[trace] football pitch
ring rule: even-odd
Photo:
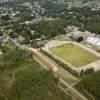
[[[91,53],[75,45],[71,43],[67,43],[69,44],[66,44],[58,46],[51,48],[50,49],[51,53],[54,54],[59,58],[65,61],[70,63],[74,66],[78,68],[84,66],[93,62],[100,59],[98,58],[100,57],[98,57]]]

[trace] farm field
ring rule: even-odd
[[[84,66],[97,60],[99,60],[99,57],[97,57],[93,54],[85,50],[84,50],[81,48],[77,46],[70,43],[68,44],[66,44],[59,46],[51,48],[50,47],[50,51],[54,54],[59,58],[61,58],[61,59],[70,63],[74,66],[78,68]]]

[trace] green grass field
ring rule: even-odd
[[[99,57],[97,57],[89,52],[88,52],[77,46],[70,43],[68,44],[67,44],[55,47],[51,48],[50,47],[50,51],[58,57],[59,57],[64,60],[68,62],[69,62],[76,67],[81,67],[85,65],[90,63],[99,59]]]

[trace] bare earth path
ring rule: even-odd
[[[13,71],[12,75],[12,79],[9,83],[8,89],[9,88],[10,88],[15,80],[15,77],[17,73],[25,68],[26,68],[32,65],[33,64],[31,64],[27,65],[28,66],[18,68],[14,71]]]

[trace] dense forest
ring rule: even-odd
[[[79,89],[77,90],[84,91],[86,89],[90,94],[94,96],[95,100],[100,100],[100,80],[99,75],[100,77],[100,71],[84,76],[81,81],[81,82],[78,83],[76,87]]]
[[[60,33],[61,34],[65,33],[64,32],[64,29],[66,25],[72,25],[80,27],[81,31],[88,30],[94,33],[99,34],[100,34],[100,11],[98,10],[92,10],[92,8],[88,7],[82,7],[76,8],[78,7],[73,7],[69,9],[68,8],[68,4],[64,3],[66,4],[61,3],[57,3],[57,0],[53,1],[55,0],[36,0],[34,1],[38,1],[38,5],[41,7],[40,11],[43,7],[44,9],[44,13],[38,12],[37,12],[39,16],[44,17],[49,17],[55,20],[52,21],[44,21],[40,22],[37,24],[32,24],[31,26],[34,28],[31,28],[40,33],[46,34],[45,35],[50,37],[55,36]],[[24,22],[28,20],[31,20],[35,18],[35,16],[33,17],[31,16],[32,12],[32,10],[30,9],[28,9],[24,7],[19,7],[18,5],[28,0],[22,0],[15,3],[16,7],[15,5],[15,10],[18,9],[19,9],[21,13],[16,16],[16,19],[18,16],[19,20],[17,21],[13,21],[10,23],[6,22],[8,21],[3,22],[4,25],[14,24],[16,25],[15,29],[16,28],[18,27],[16,26],[20,26],[19,23]],[[24,35],[23,33],[25,33],[29,32],[29,36],[30,34],[29,30],[26,30],[22,32],[20,31],[19,33],[23,35]],[[33,4],[33,8],[35,6],[33,1],[31,0],[28,1],[32,3],[30,4]],[[60,24],[59,21],[58,21],[54,19],[56,19],[60,19]],[[23,29],[25,29],[24,27]]]
[[[65,18],[60,18],[52,20],[42,21],[41,21],[37,23],[28,25],[22,24],[18,25],[20,24],[14,24],[12,29],[13,31],[13,32],[9,34],[13,37],[13,33],[17,33],[19,35],[23,36],[26,40],[23,42],[28,43],[30,42],[30,40],[34,41],[34,39],[40,38],[44,36],[47,39],[51,39],[51,38],[56,36],[59,35],[66,34],[65,28],[67,28],[67,26],[72,25],[78,26],[79,27],[81,31],[83,31],[87,30],[97,34],[100,34],[100,15],[93,15],[95,14],[97,13],[93,13],[92,17],[88,17],[90,16],[86,13],[85,14],[87,15],[80,15],[83,16],[88,16],[85,18],[86,17],[82,17],[78,16],[74,18],[73,16],[75,15],[69,16]],[[87,12],[85,11],[87,10],[82,10],[82,12]],[[34,34],[31,33],[31,31],[34,31]],[[79,12],[81,11],[77,9]]]
[[[65,34],[66,32],[64,30],[64,26],[65,28],[66,24],[65,20],[60,19],[62,20],[59,19],[58,20],[44,21],[42,21],[36,24],[31,25],[31,29],[35,30],[37,32],[42,34],[48,38],[56,36],[61,34]]]

